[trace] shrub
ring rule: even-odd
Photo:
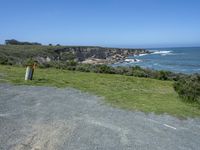
[[[77,66],[76,69],[77,71],[84,72],[90,72],[91,70],[90,65],[86,64],[81,64]]]
[[[134,66],[136,67],[132,67],[132,75],[138,77],[150,77],[147,70],[148,69],[144,69],[138,66]]]
[[[25,61],[25,65],[33,65],[34,63],[38,63],[37,62],[35,59],[31,58],[30,58]]]
[[[115,73],[114,68],[106,65],[96,65],[95,69],[96,67],[95,72],[100,73],[107,73],[111,74]]]
[[[53,66],[51,63],[47,62],[37,65],[41,68],[49,68]]]
[[[133,76],[140,77],[147,77],[147,75],[144,70],[133,70]]]
[[[0,55],[0,64],[5,65],[8,63],[8,58],[4,55]]]
[[[77,66],[78,63],[75,61],[73,60],[69,60],[71,61],[67,61],[66,64],[68,66]]]
[[[130,68],[126,67],[121,67],[119,66],[115,68],[114,67],[115,71],[116,74],[127,75],[130,70]]]
[[[181,78],[177,81],[174,84],[174,88],[175,90],[183,100],[185,100],[189,102],[196,102],[200,103],[200,74],[193,74],[195,75],[185,76]]]
[[[159,79],[162,80],[168,80],[168,75],[169,77],[170,72],[161,70],[160,72],[159,70]]]

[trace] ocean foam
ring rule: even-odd
[[[140,54],[137,56],[144,56],[149,54]]]
[[[173,55],[172,51],[164,51],[154,50],[152,54],[156,54],[164,56],[169,55]]]
[[[154,51],[153,54],[161,54],[161,55],[165,54],[169,54],[173,51]]]
[[[131,63],[136,62],[140,62],[142,60],[137,59],[133,59],[135,58],[131,59],[128,58],[123,61],[125,62]]]
[[[157,54],[162,56],[169,55],[175,55],[171,52],[173,51],[163,50],[149,50],[153,53],[150,54]],[[144,54],[135,55],[140,57],[141,56],[150,55],[146,53]]]

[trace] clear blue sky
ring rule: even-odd
[[[4,40],[13,38],[22,41],[40,42],[44,44],[50,43],[55,44],[59,43],[65,45],[96,45],[103,46],[126,47],[162,47],[185,46],[200,46],[200,0],[0,0],[0,43],[4,43]]]

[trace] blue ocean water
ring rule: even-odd
[[[186,74],[196,73],[200,73],[200,47],[186,47],[182,48],[164,48],[148,49],[154,53],[145,55],[133,56],[129,56],[129,60],[137,60],[137,62],[132,61],[127,62],[123,62],[115,64],[114,66],[133,66],[137,65],[145,68],[149,68],[157,70],[167,70],[175,72],[188,73]]]

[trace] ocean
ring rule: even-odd
[[[191,74],[194,73],[200,73],[200,47],[185,47],[181,48],[160,48],[148,49],[148,50],[154,52],[150,54],[143,54],[136,56],[129,56],[127,60],[127,61],[122,62],[114,64],[113,66],[133,66],[137,65],[142,67],[144,68],[148,68],[158,70],[166,70],[175,72]]]

